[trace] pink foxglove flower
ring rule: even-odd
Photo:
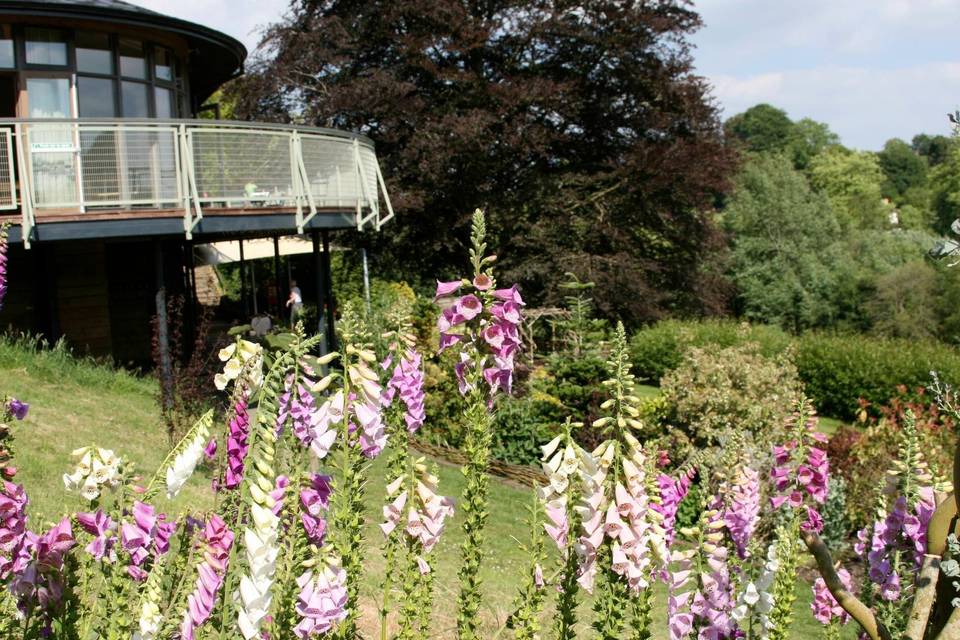
[[[723,543],[725,525],[722,512],[722,500],[714,498],[703,518],[703,537],[701,548],[708,571],[700,576],[700,587],[692,599],[691,610],[701,629],[701,638],[729,638],[734,627],[730,614],[733,607],[732,591],[727,561],[728,553]]]
[[[688,638],[693,629],[694,616],[690,609],[695,590],[691,589],[692,559],[696,553],[696,549],[674,550],[671,557],[672,571],[667,572],[668,582],[668,593],[667,610],[668,630],[670,640],[681,640]]]
[[[794,437],[786,443],[774,447],[775,465],[771,474],[777,494],[770,499],[774,509],[779,509],[785,504],[792,509],[806,508],[807,519],[800,525],[803,530],[820,532],[823,524],[816,506],[825,504],[827,498],[829,469],[826,452],[817,445],[826,442],[826,436],[817,430],[817,419],[810,408],[808,414],[800,413],[791,419],[796,422],[793,429]]]
[[[29,559],[29,554],[26,549],[27,539],[27,519],[26,508],[29,500],[22,486],[8,481],[0,481],[0,583],[4,582],[13,574],[22,573]]]
[[[677,478],[662,473],[658,475],[657,480],[660,496],[660,503],[651,503],[651,508],[661,514],[665,541],[668,548],[672,546],[675,535],[675,529],[676,519],[680,504],[686,496],[697,471],[693,468],[689,468]]]
[[[326,529],[326,521],[322,514],[328,510],[331,491],[331,476],[313,474],[310,479],[310,485],[300,490],[301,511],[300,515],[307,537],[311,544],[318,546],[323,545]]]
[[[364,455],[369,458],[376,458],[387,444],[387,436],[382,411],[382,395],[383,391],[376,373],[367,366],[363,361],[359,360],[348,367],[348,376],[356,391],[356,396],[350,398],[350,409],[360,428],[358,443]]]
[[[649,588],[649,581],[655,566],[665,565],[669,555],[666,546],[661,514],[650,508],[650,500],[646,488],[646,458],[641,445],[631,434],[624,433],[628,451],[621,461],[623,482],[617,482],[614,488],[614,495],[606,510],[604,528],[606,535],[611,541],[614,572],[624,577],[631,589],[637,592]]]
[[[175,527],[175,523],[167,523],[163,521],[164,516],[158,517],[154,507],[139,501],[135,501],[133,509],[134,522],[124,521],[120,527],[120,536],[122,548],[130,555],[130,564],[127,569],[129,575],[137,581],[144,581],[147,576],[144,566],[151,554],[158,556],[166,553],[169,547],[169,539]]]
[[[247,401],[245,396],[240,396],[234,408],[234,413],[229,425],[229,431],[227,441],[227,461],[224,484],[227,489],[234,489],[239,487],[244,473],[244,462],[249,449],[248,441],[250,430],[250,419],[247,409]]]
[[[64,560],[67,553],[76,545],[69,517],[65,517],[42,536],[27,532],[24,550],[29,557],[28,563],[20,573],[15,574],[9,586],[11,593],[15,596],[20,612],[26,614],[35,608],[39,608],[41,612],[46,612],[58,604],[62,597],[64,586]]]
[[[423,386],[424,380],[420,354],[414,349],[410,347],[394,368],[387,390],[383,397],[384,406],[389,406],[395,396],[399,396],[404,403],[406,409],[404,417],[409,433],[415,433],[423,424],[425,419],[424,398]]]
[[[101,561],[106,555],[111,562],[115,559],[113,548],[116,539],[117,524],[101,509],[94,513],[75,513],[75,519],[82,529],[94,537],[92,541],[85,547],[86,551],[93,556],[96,561]]]
[[[389,536],[402,527],[402,531],[414,542],[420,546],[424,554],[429,553],[438,542],[443,532],[446,519],[454,514],[453,500],[438,494],[438,478],[427,470],[422,458],[414,463],[412,472],[398,477],[387,486],[388,504],[383,507],[384,522],[379,525],[385,536]]]
[[[222,519],[214,513],[206,523],[203,534],[203,559],[197,568],[199,574],[194,591],[188,597],[187,608],[180,630],[181,640],[193,640],[195,630],[208,620],[212,613],[227,570],[230,551],[235,537]]]
[[[572,483],[576,483],[580,468],[580,455],[578,448],[569,435],[561,434],[542,447],[541,465],[548,479],[548,484],[540,489],[540,497],[544,503],[547,520],[544,524],[545,530],[561,551],[567,548],[569,540],[568,490]]]
[[[759,473],[746,465],[739,465],[735,470],[731,483],[726,488],[728,493],[723,515],[725,524],[738,556],[743,559],[748,556],[748,545],[759,522],[761,501]]]
[[[812,588],[814,593],[811,609],[815,619],[824,625],[828,625],[836,618],[840,624],[845,624],[850,620],[850,616],[836,601],[828,589],[822,577],[818,577]],[[851,576],[845,569],[841,568],[836,571],[844,588],[851,589]]]
[[[297,579],[297,584],[300,589],[296,606],[296,610],[301,619],[294,630],[296,636],[300,639],[322,635],[332,630],[347,617],[348,595],[346,585],[347,576],[338,559],[328,558],[319,563],[315,571],[307,571]]]
[[[468,393],[471,387],[466,376],[466,368],[480,365],[482,369],[482,376],[490,390],[491,397],[499,391],[511,393],[515,355],[521,347],[519,328],[522,318],[521,308],[525,305],[515,285],[508,289],[492,289],[493,281],[488,274],[480,274],[473,282],[459,281],[438,287],[436,299],[444,299],[462,289],[472,290],[455,299],[442,311],[437,324],[440,335],[440,351],[459,346],[461,353],[455,372],[462,395]],[[480,363],[474,362],[467,349],[467,345],[473,345],[482,358]]]

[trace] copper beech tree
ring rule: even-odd
[[[688,36],[702,25],[699,17],[686,2],[675,1],[417,0],[386,2],[378,0],[293,0],[286,19],[264,30],[263,44],[248,73],[227,92],[237,115],[359,130],[374,139],[394,204],[401,213],[390,233],[378,239],[381,271],[403,264],[405,278],[447,273],[469,237],[469,212],[478,206],[501,212],[490,221],[490,233],[510,257],[499,266],[503,275],[522,284],[538,302],[558,302],[563,295],[553,274],[571,271],[598,284],[594,296],[600,312],[633,322],[658,316],[665,309],[711,310],[724,305],[727,288],[711,267],[713,255],[723,244],[709,213],[719,193],[725,192],[735,156],[724,144],[717,111],[705,81],[694,74]]]

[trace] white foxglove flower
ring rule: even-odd
[[[79,490],[82,497],[87,500],[92,501],[100,495],[103,487],[114,488],[119,484],[121,460],[110,450],[92,446],[79,448],[73,451],[73,455],[80,459],[73,473],[62,476],[65,487],[68,491]]]
[[[180,453],[176,456],[166,472],[167,496],[171,499],[176,496],[193,473],[197,465],[204,455],[204,448],[209,438],[209,431],[206,422],[199,424],[192,438]]]

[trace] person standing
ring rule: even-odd
[[[291,279],[288,299],[285,305],[290,308],[290,314],[291,328],[295,327],[297,318],[301,315],[302,307],[303,307],[301,290],[297,285],[296,280]]]

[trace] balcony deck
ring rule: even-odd
[[[325,228],[379,228],[394,215],[371,141],[362,136],[318,128],[205,120],[38,120],[0,119],[0,219],[14,222],[10,238],[28,245],[34,241],[185,234],[187,238],[260,232],[297,232]]]

